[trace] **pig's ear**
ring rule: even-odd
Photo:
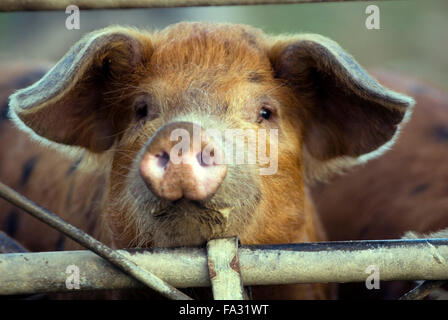
[[[111,27],[88,34],[71,48],[65,56],[40,80],[34,84],[18,91],[10,97],[10,115],[17,125],[42,141],[50,141],[66,145],[82,147],[96,153],[106,150],[114,144],[117,126],[105,95],[113,89],[128,88],[142,75],[152,52],[152,45],[148,36],[132,29],[119,27]]]
[[[293,90],[298,102],[304,110],[300,110],[302,114],[305,168],[308,179],[319,178],[330,172],[362,162],[379,155],[392,145],[401,125],[409,116],[414,103],[413,99],[385,88],[364,71],[352,57],[333,41],[319,35],[305,34],[300,36],[275,41],[270,50],[270,59],[277,77],[285,81]]]

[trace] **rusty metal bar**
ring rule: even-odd
[[[9,237],[5,232],[0,231],[0,253],[11,253],[24,252],[28,252],[28,250],[23,247],[23,246],[13,239]]]
[[[448,239],[413,239],[408,240],[353,241],[263,246],[241,246],[238,251],[242,281],[246,285],[258,285],[304,283],[347,282],[364,282],[370,274],[365,271],[371,264],[377,267],[381,281],[398,280],[448,280]],[[98,256],[88,251],[0,254],[0,294],[12,294],[63,291],[69,291],[65,285],[67,275],[65,271],[68,265],[79,266],[81,278],[81,290],[134,288],[142,286],[130,277],[120,272]],[[207,261],[207,253],[205,248],[177,248],[175,249],[158,249],[118,251],[123,255],[145,269],[177,287],[205,287],[211,285]]]
[[[77,5],[81,10],[100,9],[118,9],[141,8],[163,8],[186,7],[213,6],[257,5],[280,4],[295,4],[306,3],[329,2],[340,2],[369,1],[367,0],[105,0],[101,1],[83,0],[2,0],[0,3],[0,11],[24,11],[65,10],[68,5]]]
[[[19,243],[5,233],[1,231],[0,232],[0,253],[22,253],[29,252],[28,250]],[[47,296],[44,294],[30,294],[32,295],[17,296],[13,297],[16,299],[27,300],[38,300],[47,299]]]
[[[214,299],[217,300],[244,300],[244,289],[241,277],[238,255],[238,240],[235,236],[230,238],[216,239],[210,240],[207,244],[207,261]]]
[[[447,283],[447,281],[439,280],[426,280],[421,283],[413,289],[405,294],[401,297],[400,296],[399,300],[421,300],[428,296],[433,290],[439,288],[445,284]]]
[[[129,274],[149,287],[157,291],[166,297],[173,299],[180,299],[185,300],[191,298],[136,264],[125,257],[117,251],[115,251],[95,239],[81,230],[71,225],[53,213],[39,206],[33,202],[2,183],[0,183],[0,197],[15,205],[31,215],[69,237],[86,248],[94,252],[108,261],[123,271]]]

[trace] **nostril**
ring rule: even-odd
[[[210,150],[206,148],[200,152],[197,153],[196,158],[199,164],[204,167],[214,166],[220,163],[219,161],[220,157],[215,157],[215,150],[214,148]],[[217,152],[217,155],[219,155],[219,152]]]
[[[169,155],[167,152],[163,151],[155,155],[156,159],[157,157],[157,165],[162,168],[166,169],[167,166],[170,159]]]
[[[197,153],[196,157],[199,164],[204,167],[213,166],[217,163],[216,162],[214,158],[214,152],[212,149],[209,153],[203,150],[202,152]]]
[[[198,162],[201,166],[205,167],[209,166],[209,163],[207,163],[207,159],[204,156],[204,155],[202,151],[197,153],[196,158]]]

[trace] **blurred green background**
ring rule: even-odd
[[[151,29],[160,28],[179,21],[213,21],[243,23],[259,27],[270,33],[285,33],[308,32],[319,33],[334,39],[349,52],[365,67],[381,67],[416,76],[447,89],[448,85],[448,0],[393,0],[389,1],[367,1],[340,3],[322,3],[287,5],[181,8],[167,9],[150,9],[81,11],[80,20],[80,30],[66,30],[65,21],[68,15],[63,12],[38,12],[0,13],[0,61],[35,60],[56,61],[84,34],[92,30],[115,24],[128,25]],[[368,30],[365,26],[366,15],[365,10],[369,4],[376,4],[380,9],[380,30]]]

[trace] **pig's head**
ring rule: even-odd
[[[69,154],[86,153],[97,160],[88,164],[107,176],[102,203],[104,215],[117,246],[167,246],[199,244],[213,237],[236,235],[245,243],[283,242],[313,240],[313,223],[306,197],[306,183],[378,155],[390,145],[413,104],[412,99],[384,88],[373,79],[346,53],[334,42],[319,35],[269,36],[247,26],[222,24],[180,23],[159,32],[147,33],[128,28],[112,27],[89,34],[82,39],[37,83],[12,95],[10,101],[12,117],[19,126],[37,138]],[[234,144],[217,136],[215,132],[236,132],[236,136],[250,132],[255,133],[256,148],[245,152],[243,163],[222,161]],[[191,138],[186,149],[177,149],[179,141],[186,142],[179,134],[187,133]],[[267,152],[262,160],[258,155],[264,144]],[[257,161],[248,163],[249,156],[255,154]]]

